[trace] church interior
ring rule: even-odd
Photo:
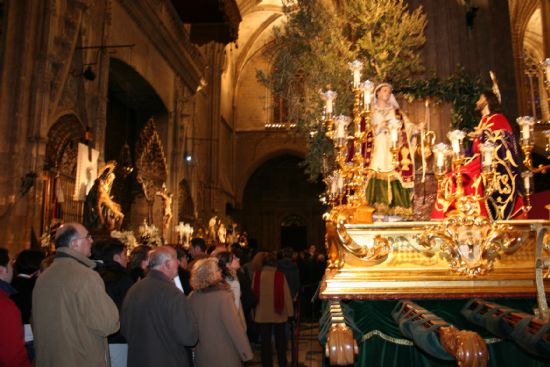
[[[429,152],[407,165],[395,144],[384,153],[391,163],[401,159],[400,176],[405,192],[413,193],[408,214],[390,215],[387,207],[373,205],[380,195],[391,195],[390,178],[383,178],[380,191],[370,187],[366,155],[371,143],[364,127],[374,123],[372,96],[383,88],[352,83],[354,69],[340,71],[348,80],[334,86],[319,78],[318,93],[308,84],[316,76],[307,70],[297,77],[307,87],[297,86],[293,92],[303,95],[298,102],[275,88],[271,77],[281,75],[281,41],[291,19],[298,23],[301,5],[338,17],[347,0],[44,0],[0,0],[0,127],[0,245],[15,254],[24,249],[48,247],[52,228],[64,222],[83,222],[95,237],[109,236],[111,230],[143,237],[152,231],[164,244],[181,244],[196,236],[273,252],[289,246],[299,253],[313,244],[326,258],[327,268],[318,291],[321,304],[318,337],[326,351],[321,365],[392,366],[550,366],[550,317],[545,292],[550,290],[550,240],[546,234],[550,210],[550,177],[542,167],[550,164],[550,0],[401,0],[409,13],[422,12],[422,42],[414,50],[415,61],[423,66],[400,79],[400,67],[407,72],[407,56],[396,56],[395,68],[384,74],[363,59],[361,79],[391,83],[401,112],[419,132],[419,143]],[[495,87],[518,150],[518,168],[528,173],[516,176],[526,193],[518,216],[460,208],[436,221],[431,216],[442,181],[463,163],[452,143],[436,168],[436,143],[448,143],[447,134],[463,126],[470,134],[475,126],[464,124],[457,100],[477,101],[481,87]],[[469,206],[466,198],[482,199],[455,186],[451,199]],[[486,187],[503,176],[483,169],[479,178]],[[295,111],[306,111],[317,120],[297,124]],[[338,136],[337,112],[354,116],[342,122],[345,136]],[[410,165],[418,168],[406,187],[402,177]],[[395,0],[353,0],[381,7]],[[396,32],[406,24],[406,18],[388,26]],[[457,89],[433,92],[445,81]],[[331,87],[338,93],[333,114]],[[494,316],[490,327],[484,328],[487,315]],[[503,152],[502,166],[510,162],[510,156]]]

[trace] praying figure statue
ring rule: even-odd
[[[163,205],[163,234],[165,237],[168,232],[170,223],[173,215],[171,206],[173,198],[173,194],[168,192],[165,184],[163,184],[162,191],[156,192],[156,195],[161,197]]]

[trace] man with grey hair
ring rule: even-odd
[[[110,366],[106,337],[119,329],[119,316],[117,308],[106,292],[102,279],[93,269],[96,263],[89,259],[92,239],[87,229],[79,223],[66,223],[58,229],[54,240],[56,251],[53,263],[37,280],[33,293],[33,328],[37,357],[37,366],[44,367],[52,366],[59,367],[87,366],[94,367]]]
[[[121,332],[126,337],[128,344],[128,367],[154,367],[158,366],[169,367],[181,367],[190,366],[190,360],[186,348],[196,344],[198,337],[196,321],[185,295],[175,286],[173,279],[178,273],[178,263],[175,249],[168,246],[163,246],[155,249],[149,255],[149,271],[146,277],[132,286],[126,296],[123,305],[121,315]]]

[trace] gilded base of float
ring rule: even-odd
[[[327,243],[331,268],[327,269],[321,287],[320,298],[325,299],[372,299],[439,298],[506,297],[533,297],[537,296],[536,275],[536,244],[537,228],[549,226],[550,221],[502,221],[524,235],[524,239],[515,252],[501,255],[494,263],[493,268],[485,274],[472,277],[457,273],[450,268],[448,261],[436,253],[430,254],[421,251],[416,240],[418,235],[430,226],[435,226],[439,222],[411,222],[360,224],[345,224],[345,233],[339,232],[337,240],[328,238],[336,232],[327,222]],[[374,261],[371,250],[375,243],[388,243],[388,253]],[[544,289],[550,292],[550,281],[544,281]],[[548,257],[549,253],[544,249],[541,258]],[[543,279],[549,276],[545,273]]]

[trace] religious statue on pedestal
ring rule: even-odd
[[[415,147],[411,140],[412,135],[417,129],[400,110],[397,102],[393,94],[391,85],[387,83],[381,83],[374,89],[374,99],[371,128],[367,135],[365,155],[369,170],[366,197],[367,202],[376,210],[375,215],[382,216],[386,215],[399,217],[403,219],[408,219],[412,217],[412,189],[414,185],[414,162],[413,155]]]
[[[114,173],[116,166],[116,161],[110,161],[104,167],[99,175],[90,191],[86,197],[84,209],[84,225],[89,229],[94,229],[105,228],[109,230],[118,229],[121,225],[124,218],[120,205],[113,200],[110,194],[113,182],[116,177]]]
[[[166,237],[168,233],[171,220],[173,215],[171,206],[173,198],[173,194],[168,192],[165,183],[162,186],[162,191],[155,192],[157,196],[160,196],[163,204],[163,236]]]
[[[217,236],[217,226],[218,222],[217,219],[217,215],[214,215],[214,216],[210,218],[208,225],[208,233],[207,242],[211,244],[215,244]]]

